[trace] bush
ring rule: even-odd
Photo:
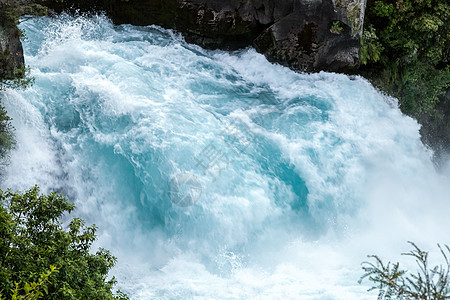
[[[368,25],[366,29],[363,31],[361,39],[360,60],[365,65],[370,61],[375,62],[379,62],[383,48],[376,34],[374,26]]]
[[[450,125],[448,117],[443,116],[440,102],[450,86],[450,68],[449,64],[450,42],[450,5],[448,1],[442,0],[368,0],[366,11],[364,29],[361,40],[360,59],[362,63],[361,74],[369,78],[373,84],[385,92],[398,98],[402,112],[417,119],[423,126],[421,130],[423,141],[437,151],[436,156],[440,155],[439,151],[450,149],[450,137],[444,129]]]
[[[0,159],[4,157],[5,157],[9,150],[10,150],[14,147],[15,141],[14,142],[13,128],[11,124],[11,118],[7,115],[6,111],[3,106],[0,105]]]
[[[422,251],[418,246],[411,242],[409,242],[413,247],[412,251],[402,254],[415,258],[419,269],[416,273],[409,273],[405,270],[402,270],[398,262],[393,265],[390,261],[385,265],[378,256],[374,255],[368,256],[376,261],[374,262],[363,262],[362,267],[365,273],[361,278],[359,283],[366,278],[374,284],[370,290],[378,290],[378,299],[408,299],[439,300],[450,299],[450,280],[449,276],[450,270],[450,263],[448,259],[448,254],[450,254],[450,249],[448,246],[442,247],[438,245],[444,259],[445,264],[433,267],[429,267],[428,252]]]
[[[370,77],[374,77],[380,87],[390,94],[399,98],[402,109],[408,114],[418,118],[427,115],[433,114],[435,105],[438,100],[438,96],[443,94],[450,86],[450,70],[448,61],[450,48],[450,6],[447,1],[437,0],[394,0],[368,1],[365,29],[361,41],[360,59],[363,64],[381,67],[382,72],[373,72]],[[435,77],[439,79],[438,83],[435,82]],[[415,104],[411,102],[421,102]]]
[[[126,295],[120,292],[113,294],[112,290],[116,279],[107,279],[108,272],[116,262],[116,258],[104,249],[100,249],[94,254],[90,254],[90,248],[96,237],[96,226],[87,227],[81,219],[74,218],[65,229],[60,221],[61,216],[74,210],[74,205],[63,196],[53,193],[46,195],[39,194],[39,187],[35,187],[23,193],[0,190],[0,299],[39,299],[42,295],[46,299],[62,300],[67,299],[127,299]]]

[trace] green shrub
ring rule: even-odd
[[[13,128],[11,124],[11,118],[7,115],[6,111],[3,106],[0,105],[0,159],[4,157],[5,157],[9,150],[10,150],[14,147],[15,143],[13,131]]]
[[[333,21],[331,25],[330,32],[336,34],[341,34],[343,31],[343,27],[341,22],[339,21]]]
[[[113,294],[112,290],[116,279],[107,279],[108,272],[116,262],[116,258],[104,249],[100,249],[94,254],[90,254],[90,248],[96,237],[96,226],[87,227],[81,219],[74,218],[65,229],[59,220],[64,214],[73,211],[74,207],[64,196],[53,193],[46,195],[40,194],[37,186],[23,193],[7,191],[0,193],[0,285],[1,299],[30,299],[37,299],[42,296],[46,299],[62,300],[67,299],[127,299],[126,295],[121,293]]]
[[[363,64],[372,64],[368,68],[375,68],[382,71],[373,72],[368,76],[376,80],[377,85],[390,94],[399,98],[405,112],[416,117],[425,114],[430,114],[438,100],[438,96],[443,94],[450,86],[449,58],[450,44],[450,6],[448,1],[438,0],[377,0],[368,2],[365,27],[361,41],[360,59]]]
[[[363,32],[361,39],[360,58],[361,62],[365,65],[370,61],[375,62],[379,62],[381,55],[381,53],[384,49],[379,40],[376,34],[374,26],[368,25],[366,29]]]

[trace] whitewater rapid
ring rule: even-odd
[[[113,271],[121,289],[136,299],[376,299],[376,294],[366,292],[368,285],[357,283],[361,273],[360,264],[368,253],[395,260],[409,248],[405,241],[413,240],[425,249],[434,250],[437,242],[448,244],[450,177],[436,173],[431,160],[432,153],[420,141],[419,126],[414,120],[401,114],[395,100],[380,93],[363,78],[328,73],[300,74],[268,61],[251,48],[236,52],[208,51],[187,43],[177,33],[157,27],[114,26],[105,16],[73,18],[65,15],[57,18],[33,18],[19,25],[25,32],[24,51],[36,83],[24,91],[8,90],[2,93],[3,104],[13,119],[17,143],[4,172],[0,188],[25,189],[38,184],[43,192],[56,191],[66,194],[78,206],[75,215],[99,226],[97,246],[109,249],[120,259]]]

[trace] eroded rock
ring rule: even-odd
[[[45,2],[57,11],[69,8],[87,10],[104,10],[111,19],[118,24],[127,23],[137,25],[146,25],[155,24],[180,31],[185,37],[187,41],[198,44],[205,48],[231,50],[249,46],[253,46],[270,60],[298,70],[315,71],[321,70],[343,72],[354,70],[358,67],[360,38],[364,16],[365,0],[213,0],[99,0],[94,2],[85,0],[67,0],[63,3]]]

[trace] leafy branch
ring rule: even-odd
[[[409,242],[413,248],[410,252],[401,254],[415,258],[419,270],[415,273],[409,273],[405,270],[401,269],[399,263],[394,263],[389,262],[386,264],[376,255],[367,256],[375,261],[374,262],[366,261],[362,263],[362,268],[365,274],[360,278],[359,283],[366,279],[374,284],[368,291],[378,290],[378,300],[389,299],[409,299],[432,300],[439,300],[450,299],[450,263],[448,258],[450,253],[450,249],[446,244],[443,248],[438,244],[441,253],[444,259],[444,264],[438,265],[431,268],[429,264],[428,252],[421,250],[414,242]]]

